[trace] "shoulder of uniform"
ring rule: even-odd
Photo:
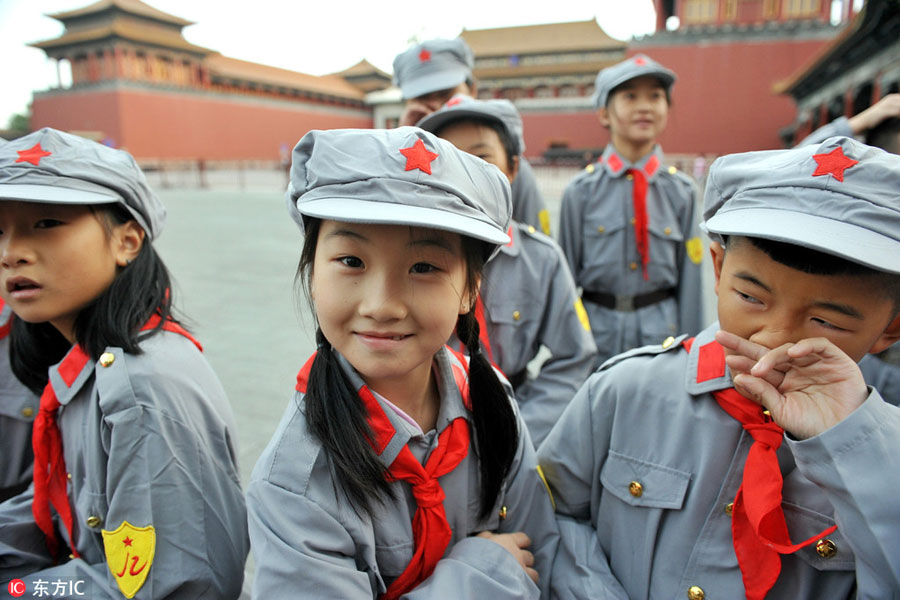
[[[673,166],[668,166],[664,168],[665,173],[673,179],[678,182],[690,186],[694,186],[695,182],[693,178],[686,173],[680,170]]]
[[[601,365],[598,370],[602,371],[610,368],[631,358],[642,356],[651,356],[666,353],[681,348],[682,342],[690,336],[686,334],[677,337],[671,336],[665,339],[662,343],[635,348],[610,358]]]
[[[523,238],[530,240],[533,240],[551,248],[556,248],[556,242],[551,238],[532,225],[519,223],[518,226],[519,230],[522,234]]]

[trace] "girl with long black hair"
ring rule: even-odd
[[[169,273],[151,243],[163,227],[165,211],[130,154],[52,129],[44,129],[0,147],[0,293],[16,315],[11,334],[11,363],[16,376],[41,398],[32,438],[35,458],[33,487],[0,505],[0,580],[22,579],[29,591],[38,582],[66,581],[68,594],[90,597],[167,598],[238,598],[241,589],[243,565],[248,552],[245,507],[237,471],[234,419],[221,385],[201,353],[200,344],[173,318]]]
[[[393,130],[342,130],[308,133],[294,149],[287,203],[305,235],[299,273],[316,315],[318,349],[298,374],[296,391],[277,432],[257,464],[248,489],[248,510],[256,567],[254,598],[536,598],[547,585],[557,537],[551,502],[535,462],[532,445],[506,383],[483,354],[475,308],[483,265],[507,238],[510,204],[508,182],[498,169],[421,130],[407,127]],[[444,345],[453,331],[468,349],[469,359]]]

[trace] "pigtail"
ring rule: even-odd
[[[392,496],[383,465],[370,444],[373,437],[367,421],[367,413],[355,390],[345,376],[337,361],[330,344],[318,328],[315,334],[318,346],[317,354],[310,371],[305,397],[306,417],[311,431],[322,443],[334,471],[336,480],[354,507],[371,515],[372,499],[381,501]]]
[[[460,316],[457,322],[456,335],[466,347],[469,355],[469,393],[479,460],[481,488],[479,517],[484,520],[489,516],[500,494],[503,482],[509,471],[517,451],[519,436],[517,419],[509,398],[490,362],[483,353],[479,339],[480,329],[474,310]]]

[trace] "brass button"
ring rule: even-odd
[[[498,514],[499,514],[499,518],[502,520],[506,518],[507,517],[507,513],[508,511],[506,505],[502,506]]]
[[[595,169],[594,165],[592,164],[588,164],[585,168],[588,173],[592,173]]]
[[[639,267],[638,266],[636,262],[631,262],[629,266],[630,269],[634,271],[635,270]]]
[[[69,554],[69,559],[72,560],[76,558],[73,552]]]
[[[529,226],[528,229],[529,233],[534,234],[536,231],[535,227],[533,226]]]
[[[831,540],[826,538],[818,541],[816,545],[816,551],[822,558],[829,559],[834,557],[837,553],[837,549],[835,544]]]
[[[34,409],[30,407],[27,407],[22,410],[22,413],[23,417],[27,418],[31,418],[34,414]]]
[[[108,367],[113,364],[115,360],[115,355],[112,353],[106,352],[101,355],[99,361],[104,368]]]
[[[731,503],[726,504],[724,508],[724,511],[727,516],[731,517],[733,513],[734,502],[729,502]]]
[[[668,171],[670,174],[674,174],[677,172],[677,168],[673,166],[669,166]],[[702,590],[701,591],[702,593]]]
[[[629,181],[634,179],[634,178],[633,174],[630,173],[626,175],[626,179],[629,180]]]
[[[704,600],[705,596],[703,589],[698,586],[691,586],[687,592],[687,596],[689,600]]]
[[[673,230],[669,227],[665,227],[663,232],[664,232],[665,235],[670,235],[672,231]]]
[[[66,474],[68,480],[72,480],[72,476],[71,472],[68,472],[67,475]]]
[[[102,524],[102,520],[99,516],[91,515],[86,519],[86,523],[89,528],[95,528]]]
[[[629,491],[631,495],[637,498],[641,497],[643,493],[643,488],[642,484],[636,481],[632,481],[629,485]]]
[[[631,217],[630,219],[630,223],[631,225],[635,225],[636,223],[636,217]]]
[[[515,310],[512,315],[514,320],[517,321],[519,321],[521,317],[521,315],[520,311],[516,310]]]
[[[597,232],[602,234],[603,233],[605,232],[605,227],[601,225],[597,227]]]
[[[675,340],[675,338],[671,336],[668,336],[662,343],[662,347],[663,349],[667,349],[672,346]]]

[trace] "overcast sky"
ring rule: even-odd
[[[393,59],[413,38],[455,37],[463,28],[476,29],[595,19],[608,34],[622,40],[652,32],[656,26],[652,0],[561,0],[550,2],[497,2],[481,0],[362,1],[358,0],[258,0],[235,2],[224,0],[145,0],[148,5],[197,23],[184,29],[185,38],[192,43],[215,50],[231,57],[318,75],[342,70],[365,58],[389,73]],[[25,112],[33,91],[56,85],[56,68],[42,51],[25,44],[57,37],[64,31],[61,23],[44,15],[85,7],[95,0],[0,0],[0,128],[5,127],[12,114]]]

